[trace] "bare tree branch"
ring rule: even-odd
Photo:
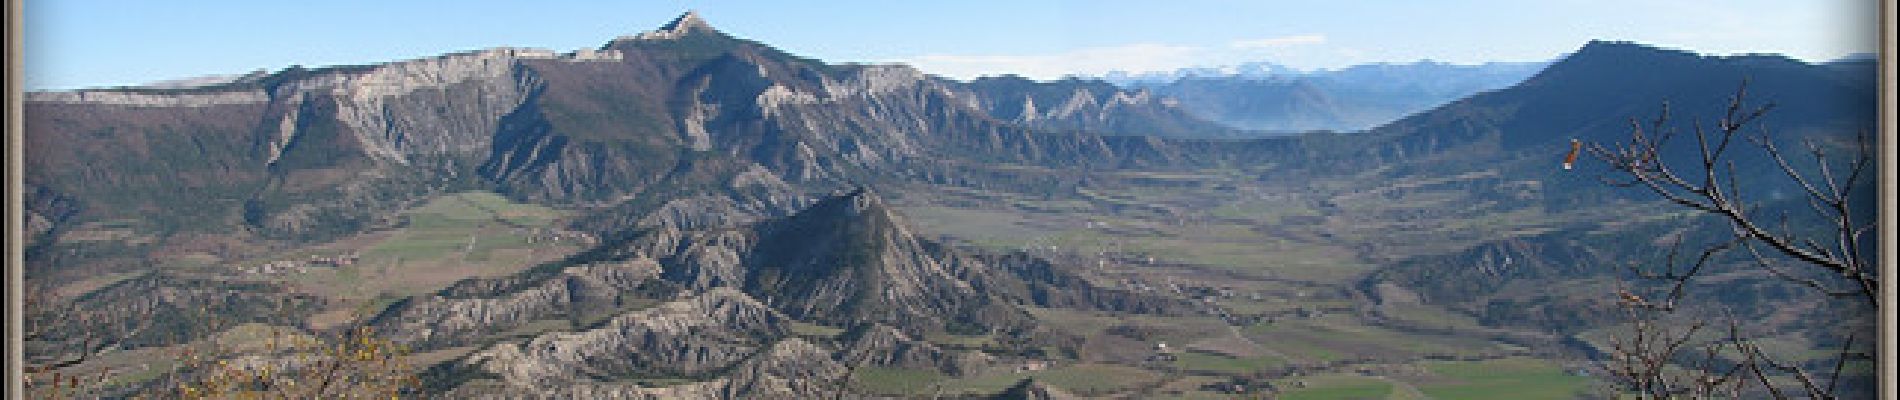
[[[1632,117],[1629,142],[1615,145],[1588,144],[1589,154],[1609,165],[1616,176],[1598,177],[1608,186],[1643,189],[1672,205],[1713,215],[1730,227],[1729,237],[1707,246],[1690,263],[1680,259],[1685,234],[1675,234],[1662,266],[1647,269],[1632,264],[1629,268],[1635,278],[1662,283],[1651,300],[1619,284],[1617,292],[1630,323],[1627,336],[1612,336],[1609,371],[1626,389],[1648,398],[1742,396],[1836,398],[1855,340],[1850,334],[1831,361],[1831,370],[1817,377],[1800,364],[1777,361],[1743,329],[1742,319],[1730,314],[1726,335],[1713,340],[1696,338],[1705,321],[1676,321],[1693,304],[1686,289],[1717,264],[1736,264],[1722,254],[1741,246],[1748,264],[1772,277],[1826,297],[1878,308],[1877,277],[1862,242],[1876,228],[1852,207],[1857,195],[1866,195],[1866,171],[1872,160],[1871,139],[1865,130],[1857,133],[1851,161],[1837,161],[1826,145],[1810,139],[1802,142],[1814,165],[1806,170],[1786,157],[1765,128],[1754,134],[1743,133],[1775,105],[1750,106],[1746,81],[1736,91],[1712,127],[1693,120],[1687,126],[1695,139],[1692,178],[1686,179],[1670,166],[1668,139],[1674,135],[1668,102],[1648,124]],[[1748,192],[1761,182],[1742,180],[1731,151],[1737,139],[1752,142],[1802,193],[1802,200],[1817,217],[1797,225],[1782,211],[1779,221],[1763,221]],[[1688,324],[1688,329],[1672,330],[1670,324]]]

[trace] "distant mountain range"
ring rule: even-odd
[[[899,366],[951,375],[1006,366],[988,355],[1053,351],[1076,339],[1047,329],[1032,307],[1115,314],[1185,315],[1206,313],[1201,302],[1110,287],[1049,258],[961,249],[917,232],[871,188],[881,184],[1032,188],[1054,198],[1049,181],[1083,185],[1105,171],[1150,177],[1183,171],[1239,174],[1290,191],[1367,187],[1398,190],[1437,182],[1468,186],[1462,207],[1533,209],[1550,215],[1609,207],[1595,177],[1560,173],[1556,160],[1571,139],[1613,143],[1628,134],[1629,118],[1650,117],[1667,101],[1681,120],[1710,120],[1746,80],[1750,98],[1779,104],[1764,123],[1791,141],[1872,126],[1874,85],[1866,59],[1810,64],[1778,56],[1712,57],[1624,42],[1594,41],[1552,63],[1461,66],[1433,63],[1375,65],[1293,76],[1263,64],[1239,74],[1117,86],[1101,80],[941,79],[903,65],[830,64],[725,34],[689,12],[659,29],[572,52],[501,48],[374,65],[291,69],[191,84],[27,94],[25,105],[29,275],[61,281],[152,267],[151,254],[217,254],[242,245],[292,248],[404,224],[398,211],[449,192],[484,191],[576,212],[571,227],[602,239],[576,255],[505,276],[476,278],[386,304],[371,324],[389,338],[427,350],[464,350],[428,371],[429,390],[438,395],[662,398],[699,397],[817,398],[839,395],[848,365]],[[1603,242],[1569,241],[1563,230],[1512,235],[1474,248],[1406,260],[1364,277],[1369,287],[1387,283],[1417,290],[1423,298],[1499,322],[1532,302],[1550,315],[1577,315],[1577,302],[1520,289],[1604,273],[1577,267]],[[205,298],[236,314],[312,312],[302,294],[272,292],[289,310],[250,310],[225,291],[177,289],[180,299]],[[186,286],[190,279],[148,278],[104,288],[87,301],[135,302],[154,286]],[[984,333],[997,341],[955,350],[919,338]],[[1511,274],[1473,269],[1500,255],[1526,260]],[[523,324],[557,319],[569,324],[517,337]],[[160,232],[148,240],[96,240],[113,232]],[[1048,395],[1051,389],[1027,380],[1007,393]],[[185,335],[148,339],[156,345],[188,341]],[[87,239],[66,236],[80,226],[96,227]],[[1260,131],[1331,131],[1263,137]]]
[[[1550,63],[1539,62],[1462,65],[1423,61],[1403,64],[1366,64],[1341,69],[1304,72],[1269,63],[1251,63],[1232,68],[1197,68],[1138,75],[1110,74],[1102,78],[1123,87],[1144,89],[1179,101],[1180,106],[1193,114],[1242,129],[1292,133],[1316,130],[1361,131],[1471,95],[1511,86],[1539,71]]]
[[[1125,71],[1112,71],[1095,78],[1120,86],[1128,87],[1147,85],[1162,85],[1183,79],[1196,78],[1235,78],[1264,79],[1294,77],[1309,73],[1270,62],[1249,62],[1231,66],[1219,67],[1197,67],[1183,68],[1170,71],[1131,72]]]

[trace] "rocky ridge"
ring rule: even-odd
[[[1018,305],[1161,313],[1193,312],[1187,301],[1121,294],[1139,300],[1126,303],[1061,301],[1057,291],[1115,291],[1092,286],[1052,266],[1027,276],[1020,269],[991,267],[980,257],[918,239],[872,190],[860,189],[827,197],[792,215],[739,226],[688,230],[658,227],[578,256],[567,265],[553,264],[511,277],[466,280],[442,292],[397,303],[374,322],[385,335],[426,350],[481,343],[482,351],[434,367],[436,387],[458,393],[551,393],[576,390],[607,396],[693,396],[708,393],[775,393],[795,396],[841,390],[795,377],[860,366],[924,369],[954,375],[981,372],[997,363],[996,356],[969,350],[950,350],[916,338],[926,334],[1004,335],[1029,346],[1062,345],[1070,340],[1037,327],[1039,322]],[[577,308],[609,313],[607,318],[515,339],[500,335],[534,321],[590,314]],[[844,335],[807,342],[790,334],[794,322],[848,328]],[[689,379],[655,388],[636,384],[644,379]],[[1131,304],[1176,304],[1172,307],[1115,308]],[[781,369],[784,363],[799,363],[796,369]],[[780,358],[787,351],[806,355]]]
[[[347,232],[445,186],[490,188],[520,199],[571,205],[608,205],[623,202],[704,163],[761,167],[752,177],[769,174],[793,188],[755,197],[702,193],[732,200],[700,211],[675,206],[650,223],[734,223],[705,218],[739,209],[748,214],[782,215],[793,198],[909,164],[970,156],[1050,164],[1096,163],[1111,165],[1170,152],[1139,141],[1139,149],[1118,148],[1095,134],[1076,132],[1107,126],[1141,126],[1118,133],[1165,135],[1169,127],[1205,125],[1142,93],[1064,89],[1075,83],[1034,84],[1072,96],[1048,117],[1031,120],[1000,115],[986,87],[941,79],[901,65],[827,65],[720,32],[693,12],[658,29],[591,49],[562,53],[536,49],[498,48],[375,65],[289,69],[190,88],[121,88],[28,94],[29,124],[43,156],[29,160],[30,179],[48,194],[77,198],[86,218],[110,218],[117,210],[171,206],[164,197],[135,200],[126,193],[138,186],[83,183],[118,179],[165,180],[151,171],[170,171],[169,176],[231,175],[205,183],[163,184],[183,199],[244,192],[238,203],[206,208],[204,222],[241,220],[274,238],[318,236],[313,227],[332,226]],[[101,148],[128,147],[163,149],[141,165],[106,165],[81,173],[73,165]],[[345,199],[340,207],[311,203],[314,198]],[[120,198],[144,204],[103,204],[99,198]]]
[[[582,331],[544,334],[522,343],[502,343],[471,355],[463,361],[495,374],[511,385],[544,388],[610,376],[701,376],[738,362],[767,347],[772,338],[786,336],[788,319],[733,288],[719,288],[691,297],[613,318],[600,327]]]

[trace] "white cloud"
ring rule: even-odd
[[[1300,35],[1255,39],[1233,41],[1229,43],[1230,47],[1245,49],[1258,49],[1300,45],[1317,44],[1324,43],[1327,39],[1324,35],[1312,34]]]
[[[914,66],[926,72],[958,79],[964,79],[1005,74],[1014,74],[1036,79],[1054,79],[1073,74],[1101,75],[1111,71],[1145,71],[1168,70],[1204,64],[1206,51],[1203,47],[1150,43],[1139,43],[1126,45],[1084,48],[1050,54],[1028,55],[969,55],[935,54],[892,60]]]

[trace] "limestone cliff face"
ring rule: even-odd
[[[1070,79],[1048,82],[1038,82],[1015,76],[981,78],[956,85],[973,106],[984,110],[993,117],[1036,129],[1056,131],[1085,131],[1113,135],[1149,136],[1184,138],[1220,138],[1245,137],[1249,133],[1199,119],[1184,109],[1174,100],[1139,89],[1123,89],[1101,81]]]
[[[1167,152],[1117,149],[1110,141],[1091,133],[1080,133],[1093,126],[1055,122],[1030,124],[997,116],[993,105],[984,101],[984,87],[933,78],[907,66],[895,65],[847,66],[840,72],[801,82],[787,83],[783,79],[752,96],[767,135],[757,135],[767,140],[736,139],[727,144],[767,156],[758,160],[794,180],[821,179],[846,173],[855,168],[888,167],[918,161],[938,159],[969,159],[1063,165],[1116,165]],[[1094,113],[1119,111],[1096,109],[1070,111],[1077,119],[1098,120]]]
[[[561,54],[535,49],[496,48],[371,66],[306,70],[294,67],[277,74],[187,90],[152,89],[146,90],[122,89],[34,93],[27,100],[35,103],[156,108],[183,108],[254,104],[269,105],[258,126],[260,144],[267,163],[272,162],[297,140],[303,126],[299,112],[307,101],[324,101],[334,106],[329,116],[341,122],[362,151],[378,159],[403,163],[414,155],[463,153],[486,149],[500,117],[516,108],[541,85],[533,71],[522,68],[522,59],[553,59],[574,62],[610,62],[618,59],[617,54],[591,51]]]
[[[277,88],[272,96],[292,108],[299,102],[321,99],[336,102],[335,118],[352,134],[363,151],[378,159],[406,163],[412,155],[456,153],[485,148],[499,116],[517,107],[537,83],[532,73],[517,73],[519,57],[539,55],[510,48],[489,50],[378,66],[360,73],[335,73],[298,81]],[[277,131],[275,136],[264,139],[268,150],[277,155],[296,138],[298,132],[294,129]],[[296,127],[295,115],[284,115],[279,126]]]
[[[492,156],[482,165],[481,173],[528,197],[598,200],[640,191],[658,184],[664,173],[686,162],[678,153],[713,154],[754,163],[794,185],[831,185],[883,169],[942,158],[975,158],[1041,163],[1114,165],[1133,158],[1150,159],[1169,150],[1122,149],[1095,135],[1082,132],[1099,126],[1068,123],[1029,126],[994,116],[983,87],[939,79],[903,65],[826,65],[704,28],[687,28],[677,32],[622,39],[607,46],[626,55],[621,64],[580,66],[531,63],[531,69],[546,81],[546,90],[503,119]],[[1144,93],[1078,91],[1088,105],[1063,109],[1060,120],[1108,121],[1193,118],[1184,114],[1146,110],[1163,105]],[[1154,122],[1150,127],[1189,126],[1191,122]],[[685,26],[703,25],[703,21],[689,21]],[[1135,143],[1153,148],[1161,143]]]
[[[561,54],[537,50],[501,48],[378,65],[307,70],[296,68],[209,86],[181,89],[133,88],[33,94],[29,96],[31,137],[45,138],[34,145],[42,153],[28,169],[43,171],[32,178],[56,191],[80,197],[91,217],[107,217],[120,210],[144,207],[173,208],[188,203],[212,216],[198,219],[196,225],[242,219],[268,236],[303,237],[324,226],[347,232],[371,224],[374,217],[431,192],[432,187],[457,175],[490,146],[502,116],[520,107],[541,84],[535,73],[522,67],[524,59],[570,63],[615,62],[613,54],[597,52]],[[92,153],[115,148],[138,148],[138,157],[98,158]],[[133,204],[110,202],[134,192],[173,192],[174,196],[149,196]],[[192,199],[228,199],[232,193],[250,193],[251,199],[206,204]],[[161,179],[153,191],[136,182]],[[90,159],[94,167],[73,164],[79,159]]]
[[[156,93],[97,91],[53,92],[26,92],[26,101],[39,103],[62,104],[87,104],[144,107],[202,107],[220,105],[255,104],[270,102],[269,94],[261,90],[234,90],[208,93]]]

